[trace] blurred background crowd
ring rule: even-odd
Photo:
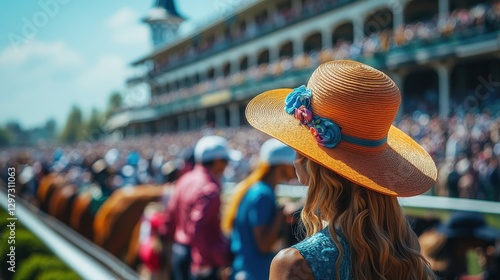
[[[5,149],[0,151],[0,163],[3,179],[7,178],[7,167],[17,166],[20,182],[27,185],[19,192],[34,196],[40,173],[52,171],[65,174],[75,180],[77,186],[90,183],[88,173],[95,162],[101,159],[110,167],[115,177],[111,188],[117,188],[142,184],[163,184],[168,181],[168,175],[179,163],[178,155],[185,149],[192,147],[201,136],[215,134],[229,139],[233,155],[231,163],[224,176],[225,182],[237,182],[246,176],[257,161],[259,147],[268,137],[251,127],[229,128],[216,128],[206,127],[201,130],[130,137],[119,141],[103,140],[90,142],[84,141],[71,145]],[[446,120],[417,111],[410,115],[404,115],[394,124],[399,128],[419,142],[434,159],[439,171],[438,182],[429,194],[443,196],[500,201],[500,172],[498,162],[500,154],[500,116],[486,110],[480,113],[470,112],[455,112]]]
[[[153,279],[153,275],[165,275],[164,266],[159,264],[146,270],[139,264],[143,261],[150,265],[150,258],[138,260],[141,250],[161,250],[162,254],[169,252],[165,246],[151,249],[156,239],[160,237],[161,220],[153,213],[161,213],[168,203],[169,191],[163,193],[161,186],[169,186],[194,165],[192,148],[198,139],[205,135],[219,135],[229,139],[230,160],[222,178],[224,183],[237,183],[245,178],[257,163],[260,147],[269,137],[250,127],[216,129],[207,127],[198,131],[130,137],[119,141],[105,140],[68,145],[10,149],[1,151],[0,163],[2,179],[6,182],[8,175],[7,168],[16,167],[16,193],[68,224],[84,235],[118,256],[122,254],[118,248],[132,250],[135,243],[139,251],[124,259],[127,263]],[[438,167],[439,177],[435,186],[428,194],[432,195],[496,201],[500,201],[499,190],[500,119],[486,111],[479,113],[454,113],[447,121],[418,112],[404,116],[394,124],[418,141],[433,157]],[[498,267],[495,243],[498,232],[489,227],[482,214],[457,213],[456,221],[451,220],[445,223],[435,216],[426,217],[408,216],[421,240],[423,253],[443,279],[459,279],[447,276],[466,273],[470,262],[470,250],[476,250],[478,263],[471,265],[489,273],[487,269]],[[80,224],[80,228],[74,226],[74,217],[64,217],[65,210],[52,210],[64,201],[74,200],[74,206],[86,193],[90,193],[91,199],[88,208],[94,228]],[[280,248],[290,246],[303,238],[297,227],[297,214],[291,215],[302,206],[300,201],[292,203],[288,199],[283,201],[288,209]],[[107,231],[111,238],[117,220],[102,219],[110,211],[118,216],[127,215],[129,232],[120,247],[114,247],[98,238]],[[145,190],[143,186],[156,186],[153,194],[144,195]],[[133,211],[132,203],[137,203],[147,212]],[[117,201],[130,210],[118,210]],[[54,186],[50,200],[48,185]],[[136,194],[125,191],[130,188],[138,190]],[[149,206],[153,200],[161,203]],[[299,184],[295,179],[288,184]],[[148,230],[142,230],[146,222]],[[492,278],[470,278],[475,279],[496,279]],[[227,197],[227,188],[223,197]]]
[[[170,101],[195,96],[200,94],[275,76],[281,75],[289,71],[304,69],[316,68],[321,63],[335,59],[353,59],[368,58],[401,48],[415,48],[435,41],[446,40],[451,40],[461,37],[467,37],[472,35],[492,32],[500,28],[500,3],[496,2],[492,4],[480,3],[468,9],[458,9],[453,11],[445,17],[435,17],[424,21],[420,20],[414,23],[407,24],[395,30],[386,30],[374,32],[360,40],[351,41],[339,39],[333,47],[314,50],[289,57],[283,57],[278,61],[271,63],[261,63],[248,69],[232,74],[202,81],[194,85],[180,87],[170,94],[165,94],[153,97],[151,101],[152,105],[164,104]],[[268,17],[269,21],[261,22],[256,22],[257,26],[244,27],[242,30],[223,38],[218,37],[221,42],[216,41],[200,45],[170,56],[166,59],[157,63],[151,74],[155,74],[208,55],[213,51],[224,49],[255,37],[261,36],[271,30],[312,15],[316,12],[324,9],[323,5],[333,5],[336,1],[308,1],[305,7],[305,13],[300,13],[292,10],[277,12],[276,16]]]
[[[37,139],[38,130],[24,131],[18,126],[7,124],[5,129],[0,128],[0,186],[6,186],[10,168],[15,168],[15,193],[113,254],[139,272],[140,266],[139,251],[147,247],[155,252],[168,249],[159,244],[162,222],[153,214],[163,212],[176,179],[194,167],[193,147],[202,136],[217,135],[228,139],[230,158],[222,176],[224,204],[232,187],[246,178],[258,164],[260,147],[270,137],[245,124],[237,127],[228,119],[235,116],[222,107],[223,125],[215,124],[213,120],[202,120],[201,128],[191,125],[181,128],[175,114],[180,113],[186,122],[191,122],[191,108],[183,108],[186,112],[170,112],[161,117],[174,119],[174,130],[142,131],[135,135],[135,123],[130,122],[133,133],[123,133],[121,138],[106,132],[105,119],[140,108],[160,109],[181,100],[192,101],[199,97],[230,89],[235,93],[244,87],[255,88],[256,83],[276,80],[289,74],[299,76],[330,60],[347,59],[374,62],[386,55],[400,52],[404,55],[439,42],[462,42],[479,34],[491,35],[500,30],[500,1],[462,1],[446,14],[436,14],[430,18],[408,19],[396,29],[387,21],[388,28],[371,28],[365,24],[364,37],[354,38],[354,32],[334,39],[328,47],[322,47],[322,39],[301,51],[295,53],[293,43],[271,62],[269,58],[251,63],[248,56],[238,62],[239,69],[215,68],[196,70],[194,75],[173,75],[177,79],[160,83],[156,81],[183,66],[266,36],[275,31],[313,18],[325,11],[331,11],[357,1],[349,0],[295,0],[265,11],[266,15],[244,20],[235,16],[226,18],[227,32],[190,38],[188,47],[171,48],[162,55],[150,55],[146,75],[151,91],[149,102],[124,106],[119,93],[112,96],[108,110],[101,119],[93,111],[87,128],[83,125],[81,112],[71,113],[59,141],[55,140],[56,124],[49,121],[39,134],[51,134]],[[496,53],[492,52],[479,58],[486,62],[471,66],[477,68],[470,72],[463,70],[477,57],[465,58],[454,80],[478,78],[465,86],[449,85],[450,114],[440,114],[442,80],[438,83],[439,70],[435,71],[434,80],[419,86],[418,81],[427,79],[427,74],[400,85],[403,96],[402,109],[393,124],[418,142],[433,158],[438,169],[437,183],[425,195],[467,199],[477,202],[500,202],[500,116],[498,94],[498,71],[496,62],[487,63]],[[460,279],[499,279],[500,242],[498,232],[491,227],[500,227],[498,214],[448,213],[440,216],[425,208],[416,215],[407,215],[421,243],[423,254],[443,279],[458,279],[458,275],[466,274],[468,265],[475,267],[480,276]],[[298,211],[304,201],[282,196],[279,201],[287,210],[280,248],[290,246],[301,239],[297,232]],[[486,95],[478,95],[477,88],[478,83],[489,91]],[[393,74],[405,73],[406,69],[384,69]],[[300,186],[296,179],[286,183],[289,188]],[[468,97],[476,97],[474,107],[466,103]],[[438,58],[416,71],[418,77],[421,70],[436,62]],[[156,263],[149,278],[163,265]],[[207,108],[234,104],[205,104]],[[156,5],[174,2],[170,1],[155,1]],[[490,74],[485,84],[483,74]],[[475,251],[475,258],[470,258],[470,251]],[[145,240],[153,240],[148,244],[141,244]],[[383,11],[378,20],[384,19]]]

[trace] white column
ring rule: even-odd
[[[328,49],[332,48],[332,30],[329,28],[325,28],[321,30],[322,42],[322,49]]]
[[[188,128],[188,121],[187,116],[183,115],[179,116],[178,116],[177,120],[178,124],[178,130],[181,131],[186,131]]]
[[[439,17],[442,18],[446,17],[449,13],[449,1],[451,0],[439,0],[438,5],[439,13]]]
[[[199,77],[200,81],[203,81],[207,79],[208,75],[208,69],[205,69],[199,72]]]
[[[132,133],[130,133],[134,136],[137,136],[138,134],[137,124],[133,124],[132,123],[131,128]]]
[[[304,42],[302,37],[298,37],[300,38],[295,38],[293,41],[293,56],[296,56],[302,54],[304,50]]]
[[[215,109],[215,123],[216,127],[225,127],[226,125],[225,115],[225,111],[224,107],[218,107],[216,108]]]
[[[190,82],[191,86],[196,85],[196,77],[195,79],[196,73],[191,73],[188,77],[188,78]]]
[[[159,133],[164,133],[172,130],[172,119],[165,119],[161,121],[158,127],[156,132]]]
[[[230,126],[233,127],[239,127],[240,125],[240,117],[239,108],[238,104],[232,104],[229,106],[230,114]]]
[[[353,19],[353,32],[354,42],[356,42],[360,41],[365,37],[364,26],[364,16],[358,16]]]
[[[248,55],[247,68],[249,69],[253,67],[257,66],[257,55],[256,53],[252,53]]]
[[[438,74],[439,90],[439,114],[442,119],[447,119],[448,115],[450,111],[450,86],[449,82],[450,70],[450,64],[440,64],[442,63],[435,65],[434,69],[435,68]]]
[[[279,49],[277,44],[273,45],[268,48],[269,54],[269,63],[271,63],[275,62],[279,60]]]
[[[197,112],[197,118],[196,116],[197,121],[196,128],[199,128],[207,124],[207,111],[205,110],[201,110]]]
[[[197,128],[197,117],[196,113],[190,113],[189,116],[189,130],[193,130]]]
[[[152,123],[150,122],[145,122],[141,124],[142,128],[141,130],[141,134],[150,134],[151,132],[151,127]]]
[[[403,26],[404,24],[404,11],[403,6],[401,3],[397,3],[399,4],[393,6],[393,11],[392,9],[393,15],[393,30],[397,30],[397,28]]]
[[[239,61],[238,59],[234,59],[230,61],[230,73],[232,74],[237,73],[241,70],[239,68],[240,66]]]
[[[214,78],[216,79],[221,76],[223,76],[223,65],[218,65],[214,67]]]
[[[125,138],[126,134],[125,128],[119,128],[114,132],[113,133],[113,137],[116,133],[117,137],[117,139],[121,140],[121,139]]]

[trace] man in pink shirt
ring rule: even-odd
[[[173,240],[171,268],[172,272],[172,279],[176,280],[193,279],[219,279],[219,268],[229,265],[230,261],[229,243],[223,234],[220,227],[221,187],[220,180],[227,165],[229,157],[229,152],[227,146],[227,140],[218,136],[205,136],[198,140],[194,150],[196,164],[193,170],[180,177],[175,186],[175,190],[167,207],[167,240]]]

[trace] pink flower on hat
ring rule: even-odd
[[[294,115],[297,120],[302,124],[306,124],[312,121],[313,117],[313,116],[312,112],[303,105],[296,109]]]

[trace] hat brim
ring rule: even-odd
[[[327,148],[318,144],[306,126],[299,124],[295,118],[284,110],[286,96],[294,89],[275,89],[260,94],[250,101],[246,109],[246,116],[249,123],[257,129],[281,141],[317,163],[330,169],[347,179],[357,184],[377,192],[392,196],[408,197],[424,193],[434,185],[437,177],[437,170],[432,158],[423,148],[410,137],[392,125],[389,131],[387,142],[383,150],[376,153],[362,153],[349,147],[349,143],[342,141],[334,148]]]

